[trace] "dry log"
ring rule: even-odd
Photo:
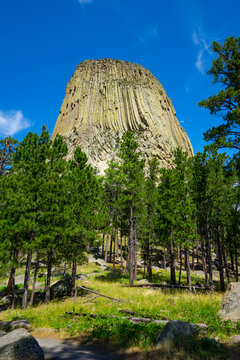
[[[81,286],[77,285],[76,288],[80,288],[84,290],[95,294],[99,296],[100,296],[116,301],[120,302],[127,303],[126,301],[119,299],[107,296],[97,292],[89,289],[83,286]]]
[[[135,315],[135,312],[130,310],[120,309],[117,310],[122,313],[131,315]]]
[[[120,309],[118,309],[119,312],[129,315],[135,315],[135,312],[130,310]],[[155,315],[155,317],[156,317],[163,320],[169,320],[169,319],[160,315]],[[146,317],[142,314],[141,313],[142,318],[144,318]],[[161,311],[168,312],[164,310],[159,310],[157,311]]]
[[[125,286],[130,287],[145,287],[162,288],[171,288],[188,289],[188,286],[180,285],[161,284],[160,284],[136,284],[131,286],[127,285]],[[200,290],[202,291],[213,290],[213,285],[212,287],[208,286],[202,287],[196,286],[192,286],[193,290],[193,291]]]
[[[150,318],[127,317],[121,317],[113,315],[107,315],[88,313],[90,314],[85,313],[65,312],[65,315],[78,316],[80,316],[94,318],[109,319],[107,318],[119,319],[128,320],[133,323],[137,324],[138,323],[144,323],[146,324],[151,323],[155,323],[159,325],[163,325],[167,324],[170,320],[158,320]],[[206,324],[190,324],[193,326],[197,328],[199,328],[203,330],[207,330],[208,329],[208,325]]]
[[[93,298],[86,301],[84,303],[92,302],[93,301],[100,296],[98,295],[94,297]]]

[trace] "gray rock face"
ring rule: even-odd
[[[44,360],[44,353],[42,349],[32,335],[28,333],[26,329],[17,329],[1,337],[0,338],[0,359],[3,360]]]
[[[160,348],[161,346],[165,346],[173,344],[175,342],[185,338],[193,336],[196,331],[196,328],[192,325],[190,323],[177,320],[174,320],[170,321],[165,325],[160,333],[157,338],[157,347]]]
[[[219,316],[222,320],[239,321],[240,319],[240,283],[235,282],[231,282],[228,286],[222,302],[221,308],[218,314]]]
[[[137,64],[111,59],[101,59],[99,60],[88,60],[78,65],[66,88],[66,94],[53,132],[52,139],[58,134],[65,136],[69,146],[69,157],[73,156],[74,149],[79,145],[87,155],[89,162],[99,170],[102,175],[110,160],[115,157],[118,146],[118,139],[128,130],[139,133],[138,144],[143,157],[147,159],[156,156],[159,160],[161,167],[173,167],[173,151],[176,147],[180,147],[190,155],[193,155],[192,146],[185,131],[180,125],[177,119],[175,110],[170,99],[160,83],[148,70]]]

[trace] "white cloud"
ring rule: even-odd
[[[92,0],[78,0],[78,2],[82,5],[88,4],[92,3]]]
[[[0,111],[0,135],[3,136],[12,136],[17,133],[24,129],[25,129],[31,126],[31,124],[29,120],[24,117],[22,111],[20,110],[18,111],[12,111],[6,112]]]
[[[200,48],[197,55],[197,59],[195,63],[196,67],[197,67],[198,71],[204,74],[205,64],[205,56],[207,53],[210,54],[210,45],[207,43],[206,38],[206,37],[201,30],[200,28],[198,31],[194,31],[192,35],[192,39],[194,44]]]

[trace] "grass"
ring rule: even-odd
[[[127,303],[121,303],[100,297],[90,301],[95,295],[89,293],[84,296],[78,296],[76,303],[68,298],[61,301],[52,301],[49,305],[41,304],[36,307],[27,310],[17,309],[13,311],[8,310],[0,314],[1,319],[12,320],[21,318],[29,320],[35,328],[51,328],[63,333],[89,341],[96,340],[105,344],[110,344],[115,348],[136,348],[147,352],[151,359],[159,358],[159,351],[152,350],[155,345],[157,335],[162,328],[156,324],[133,324],[124,319],[120,309],[133,310],[136,316],[141,317],[176,319],[193,323],[204,323],[210,325],[206,336],[218,339],[220,341],[228,341],[233,334],[240,334],[240,322],[234,325],[229,322],[224,322],[217,318],[217,314],[221,306],[222,294],[218,292],[190,294],[185,290],[167,289],[133,288],[127,287],[128,277],[124,272],[116,271],[108,271],[101,274],[97,274],[86,280],[78,281],[78,285],[83,285],[93,290],[112,297],[124,300]],[[183,358],[187,360],[186,353],[200,355],[199,359],[219,359],[224,358],[225,350],[216,348],[215,344],[208,344],[208,351],[203,339],[193,339],[189,343],[177,344],[174,354],[179,353],[178,359],[182,358],[180,353],[185,354]],[[72,312],[116,315],[115,319],[107,319],[84,317],[73,317],[64,315],[68,311]],[[99,268],[94,263],[78,267],[78,273],[95,273]],[[153,282],[167,281],[170,275],[162,269],[159,273],[154,272]],[[166,359],[174,359],[172,350],[165,350]],[[203,281],[197,275],[193,281]],[[142,279],[142,272],[140,271],[137,279]],[[182,281],[187,281],[183,275]]]

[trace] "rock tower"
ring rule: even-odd
[[[176,117],[176,113],[170,99],[160,83],[148,70],[137,64],[111,59],[102,59],[100,60],[87,60],[78,65],[66,88],[66,92],[53,133],[52,138],[59,134],[65,137],[69,146],[69,158],[73,155],[75,147],[80,146],[87,155],[91,164],[99,169],[100,173],[103,173],[112,157],[116,155],[117,141],[125,131],[129,130],[138,132],[139,146],[144,158],[150,158],[155,155],[159,160],[162,167],[172,167],[173,149],[179,147],[193,156],[191,143],[185,131],[180,125]]]

